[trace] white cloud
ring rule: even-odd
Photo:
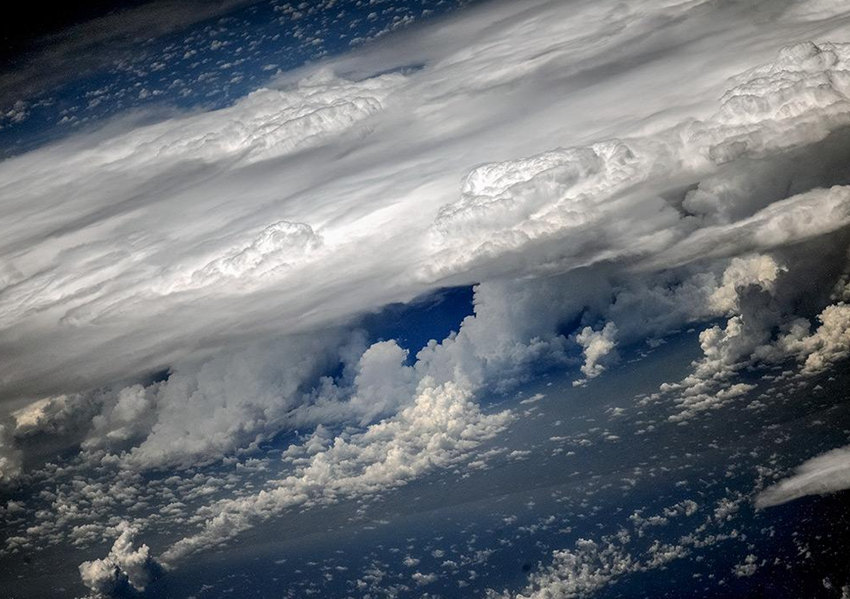
[[[347,341],[336,333],[306,338],[291,337],[280,341],[255,345],[176,368],[166,381],[146,389],[137,386],[126,388],[119,393],[114,407],[108,407],[94,423],[95,428],[84,446],[88,448],[117,445],[130,437],[138,442],[123,455],[126,464],[136,468],[183,466],[212,461],[277,432],[281,427],[302,424],[295,412],[300,407],[309,408],[309,385],[318,383],[319,375],[336,363],[335,353]],[[329,421],[337,420],[332,413],[322,413]],[[307,423],[316,424],[316,420],[306,416]]]
[[[668,333],[688,323],[725,318],[699,335],[704,357],[685,380],[667,387],[683,418],[747,395],[751,387],[733,380],[736,372],[753,361],[799,357],[806,372],[818,372],[848,355],[846,305],[825,308],[815,334],[791,312],[806,288],[793,281],[820,288],[836,282],[807,269],[824,239],[850,225],[850,194],[840,157],[833,157],[838,174],[811,166],[832,154],[826,141],[850,123],[850,45],[824,42],[781,45],[799,36],[847,41],[847,33],[810,15],[837,8],[825,1],[808,3],[807,15],[778,11],[754,28],[749,7],[707,2],[567,3],[533,1],[478,8],[422,30],[282,77],[279,89],[260,90],[226,109],[125,130],[118,124],[0,163],[5,226],[0,259],[0,374],[4,399],[48,397],[15,414],[15,436],[84,431],[84,451],[131,470],[209,463],[297,426],[316,429],[303,448],[286,453],[295,471],[283,486],[208,507],[222,512],[168,552],[171,560],[213,545],[275,512],[386,490],[461,459],[508,424],[507,414],[483,414],[472,397],[483,389],[503,389],[554,363],[575,366],[588,378],[601,375],[616,347]],[[474,312],[454,334],[420,349],[413,364],[392,340],[368,346],[347,324],[361,312],[446,285],[477,283]],[[0,466],[15,474],[20,456],[6,430]],[[599,577],[569,583],[587,589],[617,570],[615,555],[598,567]],[[145,387],[135,382],[165,366],[169,379]],[[342,422],[366,428],[358,433],[330,434]]]
[[[125,521],[116,528],[119,535],[106,558],[83,562],[79,567],[80,576],[84,585],[92,591],[92,596],[96,598],[106,598],[116,596],[123,596],[129,591],[143,591],[156,575],[158,566],[150,554],[149,548],[145,545],[134,548],[134,540],[137,530]]]
[[[754,201],[729,189],[729,180],[688,193],[682,207],[727,224],[694,232],[667,210],[656,196],[670,180],[690,172],[695,177],[706,177],[706,172],[738,159],[764,156],[788,148],[817,142],[834,129],[850,122],[848,93],[850,45],[803,43],[785,47],[775,61],[748,71],[734,80],[722,99],[720,110],[702,120],[684,122],[648,136],[614,140],[552,151],[528,158],[480,166],[465,178],[460,199],[441,209],[432,227],[440,259],[448,270],[479,267],[500,256],[510,269],[515,264],[504,255],[527,249],[529,254],[576,265],[646,253],[654,257],[656,267],[682,260],[674,255],[693,247],[691,260],[711,249],[727,255],[776,246],[847,225],[847,190],[837,187],[826,195],[828,208],[810,212],[811,205],[825,201],[820,191],[771,206],[750,221],[729,224],[730,216],[746,217],[738,203],[748,206]],[[626,234],[619,225],[616,214],[630,214],[631,230]],[[538,247],[542,240],[558,241],[558,253]],[[741,176],[734,184],[746,187],[751,177]],[[670,257],[663,252],[678,240],[683,248],[674,247]],[[527,257],[521,263],[527,268],[531,267]]]
[[[297,86],[282,90],[262,89],[253,92],[228,108],[148,126],[101,143],[73,158],[74,164],[82,166],[88,161],[95,162],[86,169],[108,168],[119,172],[134,168],[160,168],[170,161],[189,161],[216,162],[231,160],[251,162],[286,155],[298,150],[321,144],[330,136],[342,133],[364,119],[381,110],[388,96],[405,81],[403,75],[384,75],[357,82],[338,78],[328,71],[316,73],[300,81]]]
[[[634,569],[633,557],[620,547],[613,544],[600,544],[588,539],[578,539],[574,550],[561,550],[553,552],[552,561],[544,570],[532,576],[526,590],[513,596],[517,599],[541,599],[552,596],[569,598],[587,596],[609,584],[612,580]]]
[[[250,282],[256,279],[274,275],[275,270],[287,268],[305,259],[322,244],[321,237],[315,234],[310,226],[303,223],[296,223],[281,221],[268,226],[254,239],[248,244],[231,249],[225,255],[215,259],[190,274],[187,281],[177,281],[169,285],[168,293],[215,284],[228,286],[226,292],[232,292],[239,288],[239,279],[245,279]]]
[[[0,346],[15,357],[0,366],[9,394],[34,396],[66,393],[169,365],[200,348],[229,344],[234,336],[263,336],[273,320],[275,333],[312,330],[390,301],[403,300],[446,282],[482,281],[498,275],[558,272],[627,256],[652,256],[700,227],[658,195],[679,183],[700,182],[735,157],[752,157],[816,141],[846,121],[846,47],[840,44],[796,45],[768,64],[728,84],[727,76],[773,56],[791,31],[840,37],[828,24],[802,26],[786,15],[753,31],[736,11],[676,2],[611,7],[585,1],[569,8],[550,2],[476,9],[406,36],[283,76],[280,90],[259,90],[228,108],[120,132],[120,125],[0,163],[8,223],[2,250],[6,290],[0,298]],[[716,199],[685,202],[691,210],[716,221],[742,215],[734,206],[717,207],[716,187],[701,189]],[[694,30],[707,37],[714,52],[668,51]],[[718,241],[727,255],[735,255],[742,234]],[[372,75],[412,64],[425,65],[402,74]],[[674,73],[699,73],[682,87]],[[817,220],[804,235],[823,233]],[[791,238],[765,240],[765,244],[789,243]],[[641,98],[640,108],[623,98]]]
[[[11,415],[14,421],[14,436],[19,437],[25,437],[38,433],[49,432],[53,433],[62,432],[75,420],[86,417],[86,411],[77,397],[70,397],[66,395],[60,395],[40,399],[14,411]]]
[[[598,540],[583,538],[578,539],[572,548],[553,550],[551,561],[531,574],[525,587],[521,591],[497,593],[491,590],[487,594],[488,599],[534,599],[591,597],[602,588],[615,583],[621,576],[661,568],[673,561],[689,556],[692,547],[714,544],[726,539],[724,535],[716,532],[718,523],[709,518],[699,520],[700,524],[690,535],[681,536],[674,544],[664,543],[655,538],[648,546],[634,547],[633,539],[643,537],[647,527],[664,527],[670,524],[669,519],[682,517],[691,518],[699,509],[697,504],[690,499],[665,508],[661,513],[642,518],[639,511],[629,517],[632,530],[622,527],[616,534],[604,535]]]
[[[365,431],[348,436],[337,436],[325,449],[312,454],[307,462],[297,467],[293,474],[253,496],[219,502],[205,510],[210,515],[199,532],[177,542],[163,556],[164,562],[172,564],[192,553],[224,542],[265,519],[297,507],[333,503],[349,497],[366,497],[407,483],[426,472],[445,467],[468,458],[469,454],[484,441],[502,431],[512,418],[509,412],[483,413],[468,391],[452,383],[432,387],[427,379],[420,386],[414,402],[393,417],[369,426]]]
[[[432,583],[438,580],[438,575],[434,573],[430,573],[424,574],[417,571],[410,576],[418,586],[424,586]]]
[[[730,224],[709,226],[695,232],[687,238],[654,256],[650,262],[654,267],[662,264],[679,265],[696,260],[769,250],[828,234],[846,227],[850,222],[850,186],[836,186],[829,189],[817,189],[776,202],[749,217]]]
[[[771,292],[779,275],[785,268],[777,263],[773,257],[761,254],[732,259],[723,274],[720,286],[711,294],[709,301],[712,309],[722,314],[738,313],[741,308],[741,290],[751,286],[757,287]]]
[[[362,414],[360,424],[364,425],[374,420],[377,416],[393,414],[400,406],[405,405],[413,394],[416,386],[414,368],[403,365],[408,351],[401,349],[394,340],[372,344],[363,354],[358,363],[358,371],[354,380],[355,392],[350,403],[356,413]]]
[[[16,448],[6,425],[0,423],[0,484],[8,483],[15,480],[21,471],[23,453]]]
[[[803,363],[802,373],[808,375],[817,374],[826,370],[834,364],[850,356],[850,306],[843,301],[826,307],[817,317],[820,324],[815,331],[810,333],[810,324],[806,320],[795,321],[786,335],[777,340],[773,347],[764,352],[771,356],[771,350],[782,355],[796,355]]]
[[[806,461],[798,467],[793,475],[779,482],[760,493],[755,500],[756,507],[764,508],[782,504],[809,495],[821,495],[844,490],[850,487],[850,447],[842,447],[828,452]]]
[[[576,342],[581,346],[585,361],[580,370],[587,377],[572,384],[583,384],[586,380],[599,376],[605,369],[603,363],[615,349],[616,345],[617,326],[612,322],[608,322],[601,330],[595,331],[590,327],[585,327],[576,337]]]
[[[821,373],[850,355],[850,313],[843,302],[827,305],[817,317],[821,324],[813,333],[809,320],[795,316],[792,311],[805,295],[812,293],[815,286],[807,263],[785,266],[771,256],[762,254],[731,259],[719,282],[704,288],[710,313],[727,315],[726,324],[711,326],[701,331],[699,337],[703,357],[693,362],[691,373],[678,382],[662,384],[659,396],[670,396],[677,408],[670,420],[685,421],[700,413],[719,408],[730,401],[744,399],[757,385],[735,381],[737,374],[746,367],[777,364],[795,360],[800,364],[798,375],[803,376]]]

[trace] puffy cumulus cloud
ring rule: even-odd
[[[798,287],[796,278],[805,267],[797,264],[792,270],[769,255],[752,255],[731,260],[714,288],[707,295],[708,304],[715,315],[728,317],[724,324],[711,326],[701,331],[698,338],[704,356],[693,363],[693,371],[679,382],[662,384],[660,393],[672,396],[678,410],[670,418],[677,421],[685,421],[704,411],[718,408],[728,402],[745,396],[756,387],[750,383],[735,382],[736,375],[744,368],[760,362],[780,362],[794,355],[787,347],[787,336],[775,335],[777,330],[799,321],[790,310],[798,298],[808,291]]]
[[[760,509],[782,504],[809,495],[826,494],[844,490],[850,488],[850,447],[842,447],[825,453],[809,460],[797,467],[793,475],[781,481],[761,492],[755,499],[755,505]]]
[[[357,367],[357,373],[354,380],[355,392],[349,403],[356,413],[361,414],[361,425],[367,424],[380,415],[392,414],[412,396],[415,389],[415,373],[413,368],[404,365],[408,352],[400,347],[392,340],[373,344],[360,357]]]
[[[735,364],[744,357],[749,355],[766,340],[772,326],[780,316],[778,307],[773,299],[779,275],[787,271],[787,267],[778,263],[775,257],[768,255],[753,255],[731,260],[724,271],[719,284],[709,297],[709,304],[716,314],[724,314],[730,316],[723,328],[716,325],[701,331],[700,344],[705,357],[696,370],[696,377],[709,378]]]
[[[61,436],[74,433],[87,425],[90,419],[96,415],[100,407],[100,393],[96,393],[61,395],[39,399],[11,413],[14,423],[13,433],[15,438],[24,439],[41,435]]]
[[[488,414],[482,411],[467,389],[452,383],[434,386],[426,379],[420,386],[414,402],[392,417],[367,427],[363,432],[334,438],[324,449],[316,452],[292,474],[268,489],[248,497],[220,502],[209,507],[206,512],[211,515],[204,523],[200,531],[175,543],[162,557],[165,562],[171,564],[198,550],[221,544],[263,520],[296,507],[333,503],[353,496],[364,497],[405,484],[426,472],[445,467],[467,458],[473,450],[505,428],[513,416],[507,411]]]
[[[319,334],[286,337],[222,353],[209,358],[175,365],[166,380],[146,386],[134,385],[101,393],[92,418],[81,425],[87,431],[82,447],[94,457],[107,453],[118,455],[124,464],[135,469],[187,467],[211,461],[268,438],[281,430],[351,422],[363,426],[393,415],[416,400],[417,387],[429,379],[437,385],[457,383],[474,392],[485,387],[507,389],[528,377],[531,370],[569,362],[570,343],[556,329],[565,314],[581,313],[583,305],[610,291],[609,285],[586,285],[586,295],[561,296],[561,285],[543,281],[532,284],[511,282],[480,284],[474,291],[475,314],[465,319],[457,332],[438,343],[434,341],[419,351],[411,365],[407,365],[408,352],[391,339],[366,346],[360,333],[341,330]],[[595,363],[603,358],[596,343],[588,354]],[[602,334],[610,339],[614,329],[609,325]]]
[[[366,346],[360,333],[339,331],[318,335],[283,338],[274,342],[254,344],[239,350],[225,352],[205,360],[176,365],[166,380],[148,386],[134,385],[102,394],[81,447],[96,457],[105,452],[119,455],[126,466],[136,469],[191,466],[209,462],[270,437],[281,430],[349,422],[363,426],[392,415],[415,401],[418,387],[426,380],[439,384],[462,384],[466,389],[477,390],[486,385],[507,389],[528,376],[529,369],[566,361],[568,340],[556,333],[556,324],[567,304],[578,306],[583,297],[563,298],[559,309],[550,301],[559,288],[546,290],[517,285],[481,284],[475,291],[475,315],[466,318],[459,330],[439,343],[433,341],[419,352],[412,366],[405,364],[409,353],[392,340]],[[343,371],[334,378],[327,375],[341,366]],[[497,326],[510,317],[511,327]]]
[[[576,337],[576,341],[582,348],[584,363],[580,369],[586,378],[578,381],[574,381],[574,385],[584,384],[587,380],[598,376],[607,368],[602,364],[612,353],[616,347],[617,326],[612,322],[607,322],[601,330],[596,331],[589,327],[585,327]]]
[[[309,393],[325,371],[337,364],[339,359],[335,353],[346,341],[335,333],[304,338],[293,337],[270,343],[254,344],[240,350],[229,351],[200,362],[176,366],[168,379],[145,388],[139,385],[124,388],[105,403],[82,447],[95,453],[99,449],[120,453],[128,466],[141,469],[191,465],[208,462],[268,437],[283,428],[312,422],[309,416],[299,418],[297,409],[306,410],[310,403]],[[320,413],[326,420],[337,421],[341,415],[325,410]]]
[[[708,294],[708,304],[717,314],[729,317],[723,325],[713,325],[701,331],[699,337],[703,357],[693,363],[693,371],[679,382],[662,384],[658,396],[671,396],[678,409],[670,418],[675,421],[685,421],[704,411],[718,408],[729,401],[745,398],[757,385],[735,381],[742,369],[758,366],[797,363],[799,367],[782,376],[806,377],[824,372],[847,358],[850,352],[850,312],[843,301],[826,305],[815,318],[819,324],[813,332],[811,319],[797,316],[794,311],[806,295],[819,294],[817,287],[825,287],[807,262],[785,265],[768,255],[755,255],[731,260],[714,290]],[[833,273],[828,279],[833,281],[834,269],[831,265],[825,269]]]
[[[48,429],[53,429],[62,424],[68,411],[68,396],[62,395],[57,397],[43,398],[13,412],[12,416],[15,423],[15,433],[19,436],[25,436]]]
[[[836,363],[847,358],[850,353],[850,307],[843,301],[826,307],[817,317],[820,324],[815,331],[811,332],[810,322],[801,319],[793,322],[788,328],[788,332],[777,340],[775,344],[764,352],[767,356],[784,355],[793,355],[803,362],[802,374],[811,375],[823,372]]]
[[[537,571],[531,573],[524,588],[513,592],[487,590],[487,599],[548,599],[554,597],[571,598],[590,597],[603,588],[616,583],[621,577],[666,567],[670,563],[690,556],[695,549],[711,546],[739,537],[738,531],[725,529],[727,523],[736,519],[742,497],[723,497],[713,514],[701,514],[700,505],[689,499],[665,508],[654,514],[643,517],[642,510],[632,513],[615,534],[604,535],[597,539],[579,538],[572,547],[554,550],[548,563],[539,565]],[[662,542],[659,537],[647,534],[650,529],[669,527],[674,519],[678,526],[688,527],[688,534],[677,534],[677,539],[670,542]]]
[[[159,573],[160,567],[150,554],[148,546],[143,544],[136,549],[133,542],[138,529],[123,521],[116,529],[119,534],[106,558],[83,562],[79,567],[80,576],[84,585],[91,591],[93,598],[102,598],[135,596],[139,592],[144,591],[147,586]]]
[[[615,579],[636,569],[633,557],[621,547],[613,543],[601,544],[589,539],[579,539],[574,550],[561,550],[553,552],[551,563],[543,570],[534,574],[529,581],[527,589],[516,594],[504,594],[500,597],[522,599],[541,599],[554,596],[571,598],[588,596],[611,583]],[[492,593],[492,599],[500,596]]]
[[[752,286],[766,290],[772,290],[779,275],[784,269],[773,257],[768,255],[759,254],[750,256],[733,259],[723,273],[721,284],[711,295],[709,299],[711,306],[720,313],[735,313],[741,309],[741,290],[748,287]]]
[[[154,414],[156,386],[148,390],[139,384],[123,388],[101,404],[99,411],[91,420],[91,426],[81,446],[85,449],[91,449],[101,446],[121,447],[123,445],[136,440],[150,430]]]
[[[595,325],[610,307],[611,296],[628,284],[612,274],[610,278],[601,272],[573,271],[556,277],[519,280],[503,280],[489,281],[475,286],[474,301],[474,315],[465,318],[459,329],[440,342],[433,340],[417,353],[414,367],[418,376],[431,378],[439,383],[459,381],[473,389],[505,391],[528,379],[535,373],[555,367],[580,366],[582,360],[573,334],[579,334],[583,326]],[[573,330],[565,323],[580,322],[579,330]],[[613,324],[604,335],[611,337],[615,334]],[[645,290],[645,283],[638,287]]]
[[[806,374],[821,372],[837,362],[847,358],[850,353],[850,306],[844,303],[828,306],[818,315],[818,319],[821,323],[813,335],[803,340],[805,360],[803,371]]]

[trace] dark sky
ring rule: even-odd
[[[114,12],[151,3],[153,0],[86,0],[84,1],[56,3],[47,10],[42,3],[19,3],[15,8],[15,18],[0,19],[0,63],[4,69],[10,67],[25,54],[34,50],[41,38],[60,32],[68,27]]]

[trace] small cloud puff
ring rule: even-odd
[[[610,361],[616,346],[617,326],[612,322],[608,322],[601,330],[596,331],[589,327],[585,327],[576,336],[576,341],[582,348],[582,353],[584,357],[584,364],[579,368],[586,378],[572,382],[574,386],[585,384],[587,380],[598,377],[606,368],[603,362]]]

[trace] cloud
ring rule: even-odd
[[[736,375],[745,368],[762,364],[776,364],[795,359],[802,364],[801,373],[815,371],[806,366],[810,358],[813,365],[824,359],[829,365],[848,355],[843,340],[847,333],[843,315],[843,304],[828,305],[818,318],[822,321],[826,313],[829,325],[821,325],[825,332],[809,334],[809,321],[794,315],[793,308],[800,303],[800,296],[811,292],[811,288],[800,286],[799,281],[814,274],[805,263],[789,266],[779,263],[774,256],[759,254],[732,259],[714,288],[706,287],[707,303],[714,314],[727,316],[726,324],[707,327],[698,334],[703,357],[692,363],[692,372],[677,383],[665,383],[660,388],[661,394],[671,396],[677,410],[669,419],[682,422],[708,410],[716,409],[731,401],[746,397],[756,386],[750,383],[736,382]]]
[[[131,168],[158,167],[168,161],[188,162],[192,161],[215,162],[235,160],[249,163],[287,155],[323,143],[329,138],[349,130],[359,122],[381,111],[389,95],[406,81],[401,74],[382,75],[361,81],[351,81],[335,77],[332,72],[320,71],[288,89],[258,89],[229,107],[184,118],[178,118],[141,128],[100,144],[76,160],[96,160],[95,166],[106,167],[121,171]]]
[[[379,415],[391,415],[413,395],[416,385],[414,368],[404,365],[408,351],[401,349],[395,341],[386,341],[373,344],[360,357],[354,382],[356,390],[349,403],[356,413],[362,414],[360,424],[364,425],[373,421]]]
[[[120,124],[0,163],[9,224],[2,247],[4,292],[0,296],[0,350],[14,356],[1,367],[5,397],[35,397],[79,391],[170,366],[191,352],[230,344],[235,335],[263,337],[273,320],[276,335],[322,328],[391,301],[403,301],[448,282],[464,283],[539,273],[547,274],[644,255],[649,260],[704,225],[735,224],[747,194],[718,197],[719,187],[706,184],[684,206],[705,220],[682,218],[680,202],[663,197],[671,189],[707,181],[718,168],[815,143],[847,122],[845,45],[824,43],[796,45],[776,56],[778,41],[797,29],[821,36],[834,33],[827,25],[799,25],[788,17],[762,24],[755,41],[739,37],[748,12],[675,2],[617,9],[586,3],[570,10],[551,3],[477,9],[403,37],[282,76],[279,89],[261,89],[227,108],[122,131]],[[720,49],[706,66],[696,53],[670,49],[696,31]],[[819,221],[787,238],[767,238],[762,245],[789,243],[801,235],[817,235]],[[747,232],[713,240],[734,256]],[[727,76],[764,59],[771,62],[728,83]],[[671,73],[686,71],[701,73],[684,89]],[[640,109],[621,99],[643,97]],[[630,214],[628,228],[618,215]]]
[[[602,141],[589,145],[554,150],[528,158],[484,165],[472,171],[464,181],[460,199],[442,208],[432,226],[438,255],[447,270],[469,268],[501,258],[509,268],[515,264],[509,255],[524,249],[523,265],[528,268],[528,254],[575,265],[645,253],[653,254],[655,266],[672,261],[664,249],[680,240],[681,249],[674,246],[671,253],[680,253],[691,246],[694,258],[710,246],[728,254],[791,243],[794,238],[821,234],[847,225],[846,189],[838,188],[772,205],[750,220],[729,224],[729,217],[752,200],[730,188],[728,172],[720,185],[698,187],[683,198],[683,209],[710,216],[726,225],[691,231],[692,222],[672,218],[657,197],[672,180],[690,173],[694,178],[705,177],[705,171],[737,160],[762,157],[822,140],[829,132],[850,123],[850,106],[848,81],[850,45],[805,42],[785,47],[774,62],[749,70],[733,79],[717,112],[701,120],[686,121],[648,136]],[[614,215],[628,213],[632,219],[633,230],[625,236]],[[754,177],[740,175],[730,183],[747,188]],[[804,205],[823,202],[825,194],[830,207],[822,213]],[[557,255],[540,242],[558,241]],[[817,214],[814,220],[799,218],[805,214]]]
[[[179,541],[163,554],[163,561],[172,564],[197,551],[221,544],[268,518],[298,507],[335,503],[349,497],[367,497],[405,484],[425,473],[466,460],[480,444],[503,430],[513,417],[506,411],[489,414],[482,412],[467,390],[455,384],[431,386],[427,380],[420,385],[414,402],[392,417],[367,427],[363,432],[334,438],[324,449],[314,453],[290,475],[268,489],[247,497],[219,502],[205,510],[209,517],[198,532]]]
[[[629,523],[621,525],[616,533],[604,535],[597,539],[579,538],[572,547],[554,550],[550,561],[531,573],[524,588],[516,592],[488,590],[487,597],[491,599],[544,599],[552,597],[576,598],[591,596],[602,588],[615,584],[621,577],[666,567],[670,563],[690,556],[694,549],[714,545],[739,536],[737,531],[727,533],[722,530],[726,522],[738,516],[732,514],[727,518],[719,515],[692,518],[699,513],[699,505],[691,500],[685,500],[664,509],[659,513],[644,517],[639,510],[629,517]],[[671,525],[671,519],[685,519],[677,525],[692,526],[690,533],[681,535],[671,543],[665,543],[656,537],[648,543],[641,542],[648,527],[666,527]],[[736,507],[741,500],[724,497],[719,504]]]
[[[606,368],[602,363],[615,350],[616,344],[617,326],[612,322],[608,322],[601,330],[595,331],[590,327],[585,327],[576,337],[576,341],[581,347],[585,360],[580,369],[586,378],[578,381],[574,381],[573,385],[584,384],[589,379],[598,377]]]
[[[850,353],[850,307],[843,301],[826,307],[817,317],[820,324],[815,331],[810,333],[810,324],[806,321],[796,321],[789,327],[790,331],[776,342],[775,349],[782,355],[793,355],[803,362],[802,374],[813,375],[826,371],[833,365],[847,358]]]
[[[576,597],[586,596],[608,585],[615,579],[633,570],[635,566],[631,554],[612,544],[601,545],[589,539],[578,539],[575,550],[562,550],[553,552],[552,561],[545,571],[535,574],[529,582],[527,589],[515,595],[502,595],[506,597],[514,596],[518,599],[536,599],[549,596]]]
[[[338,363],[334,354],[345,342],[337,333],[309,337],[291,337],[271,343],[254,344],[243,349],[223,353],[201,362],[177,366],[167,380],[147,388],[135,386],[121,390],[114,405],[107,404],[83,448],[93,449],[104,446],[121,452],[127,465],[142,469],[192,465],[216,460],[240,447],[248,446],[272,435],[283,427],[318,423],[308,416],[300,421],[296,411],[309,405],[308,391],[312,385],[318,384],[320,375]],[[321,415],[332,423],[340,418],[326,411]],[[135,442],[128,448],[124,442],[129,439]]]
[[[8,425],[0,424],[0,484],[4,484],[9,483],[15,480],[21,472],[23,452],[16,448],[9,432]]]
[[[123,597],[132,597],[143,591],[158,575],[161,568],[152,557],[147,545],[142,545],[137,548],[134,547],[134,538],[138,531],[125,521],[117,526],[118,536],[106,558],[83,562],[79,567],[80,576],[84,585],[90,590],[94,598]]]
[[[755,500],[756,508],[765,508],[782,504],[810,495],[821,495],[837,492],[850,488],[850,447],[842,447],[825,453],[809,460],[797,467],[793,475],[779,482],[760,493]]]
[[[740,311],[742,307],[742,291],[749,287],[754,287],[769,291],[773,290],[779,274],[787,269],[778,263],[771,255],[758,254],[732,259],[723,274],[720,286],[712,292],[709,299],[712,309],[722,313],[735,313]]]
[[[268,226],[254,239],[248,244],[231,250],[225,255],[210,262],[200,269],[193,272],[186,287],[225,284],[229,278],[232,286],[239,284],[237,280],[244,277],[249,280],[274,274],[274,270],[286,268],[300,261],[322,245],[322,241],[307,224],[282,221]],[[177,290],[172,287],[171,292]]]
[[[677,383],[664,383],[660,389],[662,394],[672,395],[678,411],[669,418],[676,421],[685,421],[706,410],[717,409],[729,401],[745,398],[757,385],[734,381],[737,374],[747,367],[780,364],[796,361],[799,365],[793,376],[804,377],[820,374],[850,356],[850,311],[844,302],[828,305],[816,316],[821,325],[812,333],[809,320],[782,313],[782,308],[764,289],[751,286],[738,288],[739,297],[749,296],[748,305],[730,318],[723,327],[716,325],[702,331],[699,338],[704,357],[694,362],[692,373]],[[767,284],[772,287],[773,281],[767,280]]]
[[[69,397],[63,395],[56,397],[43,398],[13,412],[12,416],[15,423],[14,431],[19,436],[26,436],[38,432],[54,429],[64,421],[68,412]]]
[[[850,186],[836,186],[829,189],[818,189],[774,203],[750,217],[731,224],[710,226],[695,232],[689,237],[654,257],[652,263],[656,265],[664,264],[677,265],[696,260],[769,250],[827,234],[845,228],[850,222]]]
[[[481,7],[416,32],[280,77],[278,89],[260,89],[228,108],[143,126],[125,121],[0,163],[0,189],[8,222],[0,248],[0,392],[3,400],[28,402],[3,440],[4,470],[18,472],[21,442],[41,435],[80,436],[84,460],[115,465],[122,474],[211,464],[299,426],[314,433],[287,453],[290,477],[253,495],[213,503],[201,509],[202,526],[167,552],[169,563],[218,544],[278,513],[376,494],[474,456],[478,447],[508,426],[510,414],[482,411],[476,394],[503,391],[554,365],[577,369],[587,381],[602,374],[616,349],[698,324],[703,355],[687,378],[662,388],[681,420],[747,396],[753,387],[734,379],[739,370],[762,361],[797,359],[806,371],[819,372],[847,356],[845,305],[824,295],[847,269],[850,45],[817,41],[781,46],[794,37],[847,40],[846,31],[778,9],[766,17],[746,3],[660,2],[617,5],[533,1]],[[448,284],[475,285],[474,312],[449,336],[408,352],[391,339],[369,345],[355,329],[358,316],[388,302],[403,301]],[[617,553],[602,559],[599,582],[617,571]],[[109,580],[110,562],[91,565],[91,580]],[[821,326],[812,334],[808,317],[821,312]],[[151,384],[149,373],[165,369],[168,376]]]

